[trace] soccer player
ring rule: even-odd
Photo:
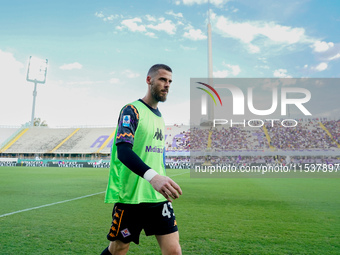
[[[105,255],[127,254],[131,240],[138,245],[141,230],[144,229],[147,236],[155,235],[163,254],[181,254],[177,224],[171,202],[182,194],[181,188],[173,180],[166,176],[164,158],[165,145],[164,140],[164,121],[158,109],[158,102],[166,101],[172,79],[172,69],[165,64],[156,64],[149,69],[146,80],[148,87],[145,97],[123,107],[120,113],[111,155],[111,165],[109,179],[105,199],[105,203],[114,203],[112,218],[112,224],[107,237],[110,242],[109,246],[101,253]]]

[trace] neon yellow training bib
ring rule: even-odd
[[[129,204],[152,203],[162,202],[166,200],[161,194],[154,190],[150,183],[127,168],[117,157],[117,148],[116,144],[117,128],[113,144],[111,156],[111,162],[109,179],[105,199],[105,203],[115,203],[117,202]],[[165,148],[165,141],[164,130],[165,126],[163,118],[156,115],[144,104],[140,101],[136,101],[131,104],[137,109],[139,116],[139,122],[134,137],[134,142],[132,150],[142,159],[142,161],[153,169],[159,174],[165,176],[165,168],[163,160],[163,152]]]

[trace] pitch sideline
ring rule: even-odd
[[[39,206],[25,209],[16,211],[9,213],[5,213],[7,214],[0,215],[0,218],[7,216],[8,216],[19,213],[29,211],[46,207],[64,203],[81,199],[97,195],[105,193],[105,191],[101,191],[103,192],[94,193],[92,194],[79,197],[66,200],[52,203]],[[170,176],[168,177],[172,177],[182,175],[190,172],[185,172],[183,173],[182,173]]]

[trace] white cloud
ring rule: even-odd
[[[166,33],[170,35],[174,35],[176,32],[176,25],[171,20],[167,20],[163,17],[156,19],[155,17],[148,14],[149,15],[145,15],[144,20],[138,17],[127,19],[121,21],[121,26],[116,26],[116,29],[121,30],[125,29],[126,28],[132,32],[141,32],[148,36],[152,38],[157,38],[157,36],[154,32],[150,32],[151,28],[153,30],[166,32]]]
[[[155,22],[156,20],[156,18],[150,15],[146,15],[146,19],[149,21],[151,21]]]
[[[219,71],[213,72],[213,77],[216,78],[225,78],[229,76],[230,72],[227,70],[221,70],[223,71]]]
[[[277,87],[280,86],[289,86],[294,85],[297,83],[297,79],[294,79],[290,76],[286,74],[286,70],[284,69],[279,69],[275,71],[282,76],[276,77],[280,79],[264,79],[262,83],[263,84],[262,87],[264,90],[268,90],[272,91],[272,89]]]
[[[203,4],[207,4],[208,2],[208,0],[182,0],[182,1],[184,5],[188,5],[190,6],[196,4],[200,5]],[[216,6],[217,7],[221,7],[230,0],[210,0],[210,2],[211,4]],[[179,2],[178,0],[176,3],[176,5],[178,1]]]
[[[189,31],[184,33],[183,36],[184,37],[195,41],[198,40],[204,40],[208,37],[205,35],[204,35],[201,29],[189,29]]]
[[[3,80],[4,77],[15,77],[14,75],[19,73],[22,68],[24,68],[24,65],[20,62],[15,59],[12,53],[6,52],[0,50],[0,72],[2,80]]]
[[[1,125],[20,125],[30,120],[32,107],[32,92],[34,86],[32,82],[27,82],[26,79],[27,66],[22,63],[16,59],[12,53],[3,51],[0,48],[0,92],[1,98],[0,102],[1,116]],[[38,86],[38,99],[40,96],[40,88],[44,86]],[[38,109],[38,103],[37,106]]]
[[[257,46],[250,44],[248,44],[247,47],[249,52],[252,53],[256,53],[260,52],[260,48]]]
[[[199,4],[199,5],[205,3],[209,2],[207,1],[209,0],[182,0],[182,1],[184,5],[188,5]]]
[[[97,12],[96,11],[95,16],[100,18],[104,18],[104,16],[102,12]]]
[[[226,67],[230,68],[232,73],[232,75],[237,76],[241,71],[240,67],[237,65],[233,65],[227,64]]]
[[[263,62],[263,63],[267,63],[267,59],[264,57],[260,57],[257,59]]]
[[[159,31],[163,31],[171,35],[175,34],[176,30],[176,25],[170,20],[165,20],[160,23],[156,25],[151,25],[151,24],[146,27]]]
[[[111,21],[120,17],[119,16],[118,14],[115,15],[111,15],[107,17],[106,17],[102,20],[106,21],[109,20],[107,21]]]
[[[188,30],[193,29],[195,28],[189,23],[190,24],[186,24],[184,28],[184,30]]]
[[[271,90],[271,89],[279,86],[280,85],[280,81],[278,80],[268,79],[264,79],[263,83],[262,88],[266,90]]]
[[[291,78],[293,77],[287,74],[287,70],[285,69],[278,69],[273,72],[273,76],[279,78]]]
[[[315,42],[314,42],[313,46],[311,47],[313,47],[315,52],[323,52],[327,51],[331,48],[334,47],[334,43],[332,42],[326,43],[328,42],[322,41],[317,41]]]
[[[262,40],[266,40],[269,45],[269,43],[274,44],[289,45],[299,43],[311,43],[313,39],[311,39],[306,36],[304,28],[285,26],[280,25],[274,22],[257,21],[237,22],[233,21],[226,17],[222,16],[214,15],[212,21],[216,31],[220,34],[225,37],[230,37],[239,40],[247,45],[247,49],[252,53],[257,53],[261,50],[259,47],[253,44],[256,39]]]
[[[187,125],[189,124],[190,114],[190,100],[185,99],[177,100],[172,100],[171,98],[174,94],[170,94],[166,104],[167,104],[167,106],[161,109],[162,113],[165,117],[166,124],[170,123],[183,124]]]
[[[271,23],[267,23],[260,25],[259,34],[259,35],[263,35],[269,38],[271,41],[280,43],[293,44],[301,42],[306,42],[311,40],[307,38],[305,34],[305,29],[303,28],[295,28],[287,26],[283,26],[273,23],[275,22],[269,22]]]
[[[75,63],[65,64],[63,65],[59,67],[59,68],[63,70],[67,70],[82,69],[83,66],[79,63],[77,62],[73,62]]]
[[[315,86],[318,87],[325,87],[325,83],[324,82],[320,80],[316,80],[315,82]]]
[[[122,21],[121,24],[126,27],[131,31],[134,32],[138,31],[139,32],[145,32],[146,30],[145,26],[137,24],[137,23],[141,23],[143,21],[139,18],[134,18],[132,19],[127,19]]]
[[[40,86],[38,89],[38,93],[36,109],[36,116],[46,120],[48,125],[53,127],[58,126],[68,126],[93,125],[94,122],[97,126],[106,125],[115,125],[115,118],[112,120],[104,120],[106,116],[118,116],[120,108],[115,109],[115,105],[123,105],[122,98],[118,93],[112,94],[107,98],[107,93],[98,94],[94,91],[99,90],[89,86],[65,86],[64,80],[59,83],[51,81],[48,86]],[[100,111],[93,109],[93,105],[99,105],[102,107]],[[118,86],[116,85],[106,85],[109,87]],[[59,112],[63,112],[62,116]],[[72,108],[72,111],[67,110]]]
[[[120,79],[116,78],[112,78],[108,81],[112,84],[120,84]]]
[[[184,50],[197,50],[197,47],[189,47],[181,45],[180,44],[180,48],[182,48]]]
[[[140,74],[139,73],[135,73],[128,69],[124,71],[123,72],[123,73],[126,77],[131,78],[136,78],[140,76]]]
[[[230,1],[231,0],[210,0],[210,3],[218,7],[220,7],[226,3]]]
[[[117,14],[115,15],[105,16],[102,11],[100,12],[96,12],[95,15],[96,17],[100,18],[104,21],[111,21],[120,17],[121,16]]]
[[[177,18],[183,18],[183,14],[181,13],[174,13],[171,9],[171,11],[166,12],[166,14],[173,16]]]
[[[225,78],[231,76],[237,76],[241,71],[240,67],[238,65],[234,65],[223,63],[223,65],[228,69],[224,70],[220,70],[215,72],[213,72],[213,77],[216,78]]]
[[[152,38],[156,38],[158,37],[154,34],[156,33],[151,32],[147,32],[144,34]]]
[[[105,21],[109,20],[111,21],[114,19],[119,18],[121,19],[120,23],[115,28],[120,31],[126,29],[132,32],[140,32],[149,37],[154,38],[158,38],[158,32],[164,32],[170,35],[175,35],[177,31],[177,26],[182,26],[186,25],[181,21],[177,18],[183,18],[183,13],[176,13],[171,10],[165,13],[176,18],[176,20],[168,19],[162,17],[158,17],[148,14],[147,14],[142,17],[136,17],[127,19],[123,19],[123,15],[113,15],[106,17],[102,12],[98,13],[98,11],[95,15],[102,18]]]
[[[337,54],[333,56],[328,58],[329,61],[334,60],[340,58],[340,53],[337,53]]]
[[[105,82],[103,81],[76,81],[74,82],[66,82],[67,85],[89,85],[102,84]]]
[[[226,64],[225,62],[221,63],[230,70],[232,75],[236,76],[237,75],[241,72],[241,70],[239,66],[240,65],[236,65]]]
[[[310,47],[312,47],[314,52],[316,53],[319,60],[325,63],[335,60],[340,58],[340,44],[338,43],[329,42],[321,41],[317,41]],[[318,70],[325,68],[325,64],[320,64],[321,66],[313,68],[311,69]]]
[[[321,63],[315,67],[313,69],[317,71],[323,71],[327,69],[328,68],[328,64],[324,62]]]
[[[256,65],[255,68],[267,69],[271,69],[270,68],[268,65]]]

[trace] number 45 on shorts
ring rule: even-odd
[[[175,216],[175,214],[173,212],[173,208],[171,202],[167,202],[169,203],[164,203],[164,205],[162,211],[162,216],[165,217],[172,218],[170,217]],[[171,212],[170,211],[171,209],[173,215],[171,216]],[[168,209],[170,208],[170,210]]]

